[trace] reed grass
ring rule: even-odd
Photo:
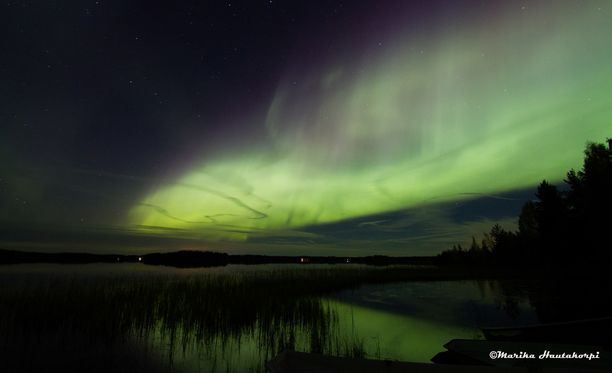
[[[364,342],[355,336],[341,336],[333,332],[339,316],[322,300],[321,296],[369,282],[397,281],[428,273],[421,268],[404,267],[324,266],[278,268],[263,267],[259,270],[231,271],[180,275],[117,276],[113,277],[95,276],[66,277],[41,276],[20,281],[6,281],[0,289],[0,345],[8,356],[1,357],[19,359],[20,354],[32,355],[44,341],[52,340],[69,345],[75,338],[98,349],[102,346],[123,346],[133,342],[151,340],[153,336],[167,344],[165,360],[166,366],[171,369],[176,353],[186,351],[196,345],[209,360],[226,353],[229,344],[246,337],[254,339],[260,355],[259,365],[263,370],[263,362],[284,349],[297,349],[340,356],[365,357]]]

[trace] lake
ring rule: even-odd
[[[410,267],[391,268],[353,265],[233,265],[212,268],[182,269],[126,263],[75,265],[35,264],[0,266],[0,325],[3,360],[12,362],[16,368],[31,369],[53,366],[67,370],[73,369],[129,371],[262,371],[266,362],[284,348],[337,355],[420,362],[428,362],[450,340],[456,338],[482,338],[479,327],[538,323],[526,281],[471,280],[364,283],[363,279],[375,279],[392,271],[412,271]]]

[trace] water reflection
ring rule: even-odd
[[[339,302],[334,302],[333,306],[340,316],[338,328],[339,333],[351,334],[353,333],[363,340],[366,355],[375,358],[421,362],[429,362],[432,356],[444,349],[441,347],[452,338],[472,338],[478,335],[477,329],[449,323],[442,323],[411,315],[406,315],[381,309],[372,308]]]
[[[422,281],[395,283],[378,285],[365,285],[356,290],[343,291],[335,296],[342,301],[374,309],[378,309],[400,314],[413,316],[437,322],[478,328],[484,325],[492,326],[505,325],[524,324],[537,322],[536,315],[525,294],[521,295],[507,295],[503,293],[504,286],[512,286],[516,288],[523,283],[519,282],[510,285],[496,280],[466,280],[462,281]],[[512,301],[514,309],[510,310],[506,304]]]
[[[302,267],[281,265],[182,270],[134,265],[63,266],[62,276],[53,265],[0,268],[0,348],[3,360],[22,367],[24,361],[40,361],[43,368],[52,360],[64,370],[87,370],[104,362],[106,370],[151,370],[151,365],[160,370],[197,371],[262,371],[265,361],[286,348],[327,354],[427,362],[451,338],[479,338],[479,325],[505,325],[535,320],[535,313],[525,297],[517,297],[514,319],[504,308],[503,285],[496,281],[426,281],[380,284],[355,287],[359,279],[381,276],[371,271],[387,271],[360,267],[339,270],[332,266]]]

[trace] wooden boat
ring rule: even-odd
[[[540,324],[518,327],[505,327],[483,328],[482,331],[486,339],[490,341],[511,341],[534,342],[546,342],[610,346],[612,343],[612,317],[601,317],[603,318],[588,319],[554,323]]]

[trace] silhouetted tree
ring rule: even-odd
[[[492,248],[492,253],[495,260],[500,263],[517,263],[523,260],[521,251],[517,244],[516,233],[504,230],[499,224],[495,224],[491,229],[489,234],[493,245]]]
[[[573,170],[568,171],[566,182],[570,188],[567,194],[568,214],[568,219],[572,226],[572,235],[571,240],[573,244],[580,245],[583,249],[581,253],[584,260],[594,260],[605,257],[605,247],[610,245],[608,231],[612,225],[612,139],[607,139],[608,145],[593,143],[589,143],[584,151],[585,156],[582,169],[577,172]]]
[[[535,202],[530,201],[525,203],[520,213],[518,225],[520,234],[526,237],[533,237],[538,234],[539,228]]]
[[[479,251],[480,249],[480,247],[478,245],[474,236],[472,236],[472,242],[470,247],[470,251],[475,252]]]
[[[535,208],[535,214],[538,237],[536,238],[540,253],[540,259],[551,262],[565,261],[569,251],[568,242],[566,235],[568,234],[568,209],[562,194],[558,190],[556,186],[549,184],[545,179],[538,187],[536,194],[538,201],[534,202]]]
[[[525,203],[519,218],[519,232],[522,243],[537,252],[540,261],[558,261],[562,262],[593,261],[604,256],[603,248],[609,244],[607,231],[612,223],[611,214],[612,202],[612,150],[608,141],[608,148],[604,144],[588,143],[584,152],[584,160],[582,169],[578,171],[570,170],[564,180],[568,187],[567,191],[559,192],[556,187],[544,181],[539,186],[536,195],[538,201]]]
[[[612,139],[607,139],[608,144],[588,143],[584,152],[584,160],[582,169],[578,171],[570,170],[565,180],[568,188],[562,191],[545,180],[540,183],[535,194],[536,200],[527,202],[523,207],[518,220],[518,232],[507,232],[497,224],[484,236],[480,248],[473,236],[469,252],[454,246],[451,254],[442,253],[441,257],[450,260],[477,262],[493,262],[504,264],[555,262],[559,263],[582,262],[600,263],[606,256],[606,248],[610,246],[609,231],[612,227]]]

